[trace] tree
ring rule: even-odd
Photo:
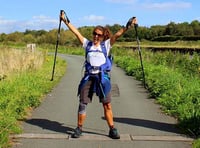
[[[23,34],[24,33],[17,32],[13,32],[15,33],[8,34],[6,38],[6,41],[17,42],[22,42]]]
[[[163,36],[165,31],[165,26],[157,25],[153,26],[152,25],[150,29],[154,32],[154,34],[157,36]]]
[[[165,35],[175,35],[176,33],[176,24],[174,22],[170,22],[166,27],[164,34]]]
[[[176,34],[174,35],[183,36],[189,36],[194,35],[194,33],[192,27],[186,22],[178,24],[177,25],[176,30]]]
[[[196,20],[195,20],[191,22],[191,25],[193,29],[194,35],[200,35],[200,22],[199,22]]]
[[[0,34],[0,42],[6,41],[5,40],[7,35],[5,33],[1,33],[3,34]]]
[[[36,40],[33,36],[32,34],[27,34],[25,35],[24,36],[23,41],[26,43],[35,43],[36,41]]]

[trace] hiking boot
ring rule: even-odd
[[[120,139],[120,134],[119,136],[118,132],[116,128],[111,128],[113,129],[110,129],[109,133],[109,137],[113,139]]]
[[[80,138],[78,137],[82,136],[82,131],[78,126],[74,131],[73,135],[72,133],[72,138]]]

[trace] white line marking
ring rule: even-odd
[[[65,134],[45,134],[31,133],[23,133],[25,134],[21,134],[11,135],[11,138],[17,139],[21,138],[28,139],[69,139],[69,135]]]
[[[189,142],[195,140],[193,139],[188,137],[180,136],[131,136],[131,139],[134,141],[187,141]]]
[[[9,136],[14,139],[58,139],[75,140],[84,140],[88,141],[90,140],[105,141],[112,140],[112,139],[105,135],[92,134],[84,133],[82,134],[84,135],[79,138],[71,138],[71,136],[67,134],[47,134],[29,133],[26,133],[22,134],[18,134]],[[150,135],[142,136],[136,136],[128,134],[121,134],[119,140],[122,141],[178,141],[192,142],[194,139],[188,137],[182,136],[162,136],[156,135],[148,136]]]

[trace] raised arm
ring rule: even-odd
[[[71,24],[69,19],[66,15],[64,11],[63,10],[60,16],[60,18],[67,26],[73,33],[77,38],[80,42],[82,44],[83,44],[84,38],[83,36],[74,25]]]
[[[112,46],[118,38],[122,35],[133,25],[137,24],[137,22],[136,17],[133,17],[129,19],[126,25],[126,27],[123,27],[118,31],[111,37],[111,41],[110,42]]]

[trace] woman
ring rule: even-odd
[[[120,135],[119,135],[117,130],[114,126],[112,109],[111,104],[111,88],[110,79],[108,74],[111,69],[111,64],[108,57],[111,47],[120,36],[125,32],[133,25],[136,24],[136,19],[137,18],[133,17],[127,22],[126,27],[121,28],[118,32],[111,36],[109,29],[104,27],[100,26],[95,27],[93,31],[93,39],[94,40],[90,41],[83,36],[70,22],[64,11],[60,14],[60,18],[74,34],[80,42],[83,47],[86,51],[86,55],[85,74],[80,83],[79,86],[78,92],[80,99],[78,111],[78,116],[77,127],[72,135],[73,138],[79,138],[82,134],[82,128],[84,121],[86,117],[86,110],[87,104],[91,102],[93,94],[95,91],[99,99],[103,106],[105,118],[109,127],[109,137],[113,139],[120,139]]]

